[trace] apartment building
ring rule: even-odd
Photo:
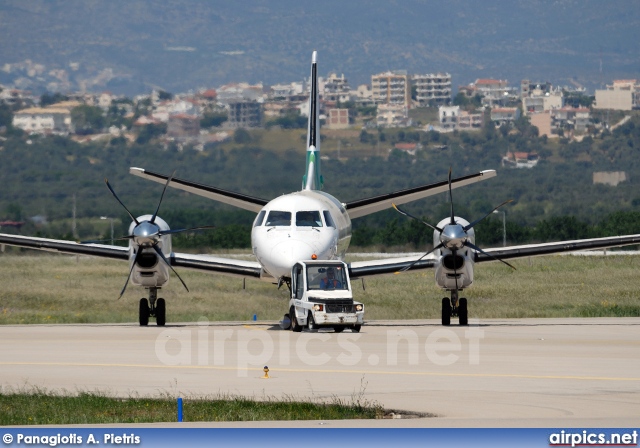
[[[510,87],[507,80],[482,79],[478,79],[473,83],[459,88],[459,92],[470,98],[479,95],[482,97],[482,104],[490,107],[503,106],[512,101],[519,98],[519,95],[516,88]]]
[[[438,73],[434,74],[417,74],[412,76],[412,84],[416,89],[416,93],[415,106],[421,107],[447,105],[451,103],[452,93],[452,79],[450,74],[446,73]]]
[[[607,85],[606,89],[602,90],[596,90],[595,95],[595,102],[593,106],[594,109],[602,109],[623,110],[628,111],[634,109],[640,109],[640,82],[634,79],[632,80],[615,80],[611,85]]]
[[[229,103],[229,109],[227,125],[233,128],[251,128],[260,127],[262,123],[263,112],[262,103],[255,101],[234,101]]]
[[[319,81],[319,94],[322,100],[330,102],[346,102],[350,100],[350,89],[347,78],[343,74],[339,76],[335,73],[331,73],[328,78]]]
[[[516,120],[520,117],[520,110],[517,108],[495,108],[491,110],[491,120],[496,123],[497,126],[514,122]]]
[[[467,111],[461,110],[459,106],[439,106],[439,119],[440,127],[444,133],[456,130],[468,131],[472,130],[481,129],[483,125],[484,118],[482,113],[471,113]]]
[[[376,122],[377,127],[407,127],[412,125],[412,121],[408,116],[408,110],[405,106],[397,104],[380,104],[377,109]]]
[[[66,101],[43,107],[34,107],[21,110],[14,113],[12,125],[23,130],[28,133],[37,134],[46,134],[50,133],[59,134],[66,134],[72,131],[71,110],[75,107],[80,106],[81,102],[70,101]]]
[[[536,88],[530,92],[529,96],[522,98],[522,109],[525,116],[535,113],[540,113],[562,108],[564,105],[564,100],[562,91],[558,89],[548,91]]]
[[[384,104],[404,107],[407,109],[411,107],[411,86],[409,77],[406,71],[390,71],[372,76],[372,93],[373,99],[376,104]]]

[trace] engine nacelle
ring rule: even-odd
[[[443,247],[433,252],[436,258],[435,275],[436,284],[443,289],[452,291],[456,289],[461,290],[468,287],[473,283],[474,267],[474,252],[471,248],[467,247],[457,250],[455,256],[452,250]],[[475,233],[472,227],[466,232],[468,241],[475,245]],[[433,240],[434,247],[441,244],[441,235],[439,231],[434,231]],[[463,227],[469,224],[468,220],[458,217],[454,217],[455,222]],[[437,224],[438,228],[443,229],[446,225],[450,224],[450,218],[445,218]]]
[[[145,287],[160,287],[164,286],[168,283],[170,276],[170,268],[160,257],[152,247],[140,247],[134,240],[130,240],[129,249],[129,261],[130,270],[132,264],[136,258],[136,254],[140,251],[141,253],[138,257],[138,261],[132,270],[130,280],[135,285]],[[164,235],[159,237],[157,246],[163,253],[168,260],[172,252],[171,235]],[[156,217],[155,222],[159,229],[163,231],[171,230],[169,226],[161,217]],[[153,215],[144,215],[137,218],[138,222],[142,223],[151,219]],[[129,234],[133,234],[136,227],[136,223],[132,222],[129,228]]]

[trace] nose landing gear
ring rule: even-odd
[[[449,326],[451,322],[451,317],[458,317],[460,326],[464,326],[468,325],[468,321],[467,298],[462,298],[458,299],[458,291],[451,291],[451,298],[442,298],[442,306],[441,321],[443,326]]]
[[[158,326],[164,326],[166,322],[166,303],[164,298],[157,298],[157,290],[160,288],[153,287],[149,289],[149,299],[143,298],[140,299],[139,308],[139,322],[140,326],[147,326],[149,321],[149,317],[155,317]]]

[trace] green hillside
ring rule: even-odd
[[[574,217],[577,226],[596,225],[613,212],[640,212],[640,158],[640,118],[636,115],[627,124],[597,139],[586,138],[580,143],[529,136],[527,126],[520,132],[502,132],[491,127],[476,133],[420,133],[409,130],[384,131],[384,136],[372,130],[373,141],[363,144],[358,136],[339,135],[325,138],[322,145],[325,190],[345,202],[443,180],[451,167],[455,177],[487,169],[497,169],[497,178],[454,191],[455,213],[473,220],[508,198],[515,201],[504,208],[509,226],[531,226],[560,217]],[[128,219],[104,185],[105,176],[134,214],[151,213],[155,208],[162,189],[161,185],[128,175],[129,167],[136,166],[166,173],[176,170],[179,177],[267,199],[299,189],[304,168],[304,144],[301,130],[288,131],[260,130],[251,134],[251,142],[244,145],[229,143],[202,152],[163,150],[154,144],[126,145],[119,140],[79,144],[63,137],[9,137],[0,144],[0,219],[26,220],[36,215],[45,215],[50,225],[36,228],[31,223],[22,228],[22,232],[55,235],[69,233],[75,194],[77,219],[86,218],[87,225],[77,226],[81,238],[105,232],[105,222],[95,224],[100,216],[116,217],[128,226]],[[159,214],[173,227],[212,224],[218,226],[250,226],[253,214],[170,188]],[[412,213],[436,222],[448,214],[447,195],[442,194],[405,206]],[[543,158],[534,169],[509,169],[501,167],[501,158],[508,151],[537,151]],[[391,210],[355,220],[355,229],[383,229],[392,222],[404,226],[406,219]],[[594,171],[625,171],[628,180],[615,187],[593,184],[592,177]],[[414,156],[390,149],[396,141],[409,141],[419,139],[423,148]],[[337,139],[340,143],[341,159],[337,158]],[[276,141],[283,141],[282,148],[276,152]]]

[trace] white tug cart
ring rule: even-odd
[[[364,305],[353,300],[347,265],[341,261],[321,261],[309,260],[296,263],[292,268],[291,287],[291,298],[289,302],[289,313],[283,318],[283,328],[298,332],[305,328],[311,330],[323,328],[332,328],[336,332],[341,332],[345,329],[349,329],[353,332],[359,332],[364,322]]]

